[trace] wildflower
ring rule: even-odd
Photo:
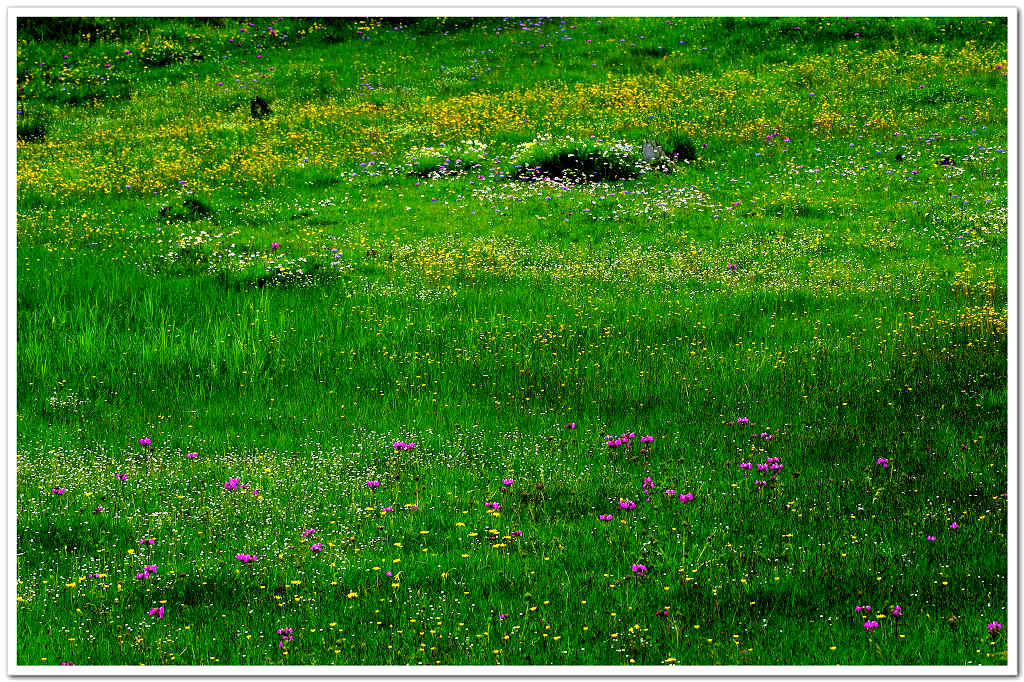
[[[1001,623],[995,621],[986,625],[990,633],[994,633],[997,630],[1001,630],[1003,626]]]
[[[149,610],[148,615],[152,616],[155,615],[159,618],[163,619],[164,615],[165,607],[161,606]]]
[[[492,509],[496,511],[500,508],[500,504],[496,502],[489,502],[484,504],[484,506]]]
[[[514,479],[512,478],[506,478],[502,479],[502,481],[503,485],[510,486],[514,484]]]
[[[868,620],[864,622],[864,626],[869,633],[879,626],[879,622],[872,620]]]
[[[224,484],[224,488],[228,490],[237,490],[239,483],[240,478],[229,478],[229,480]]]
[[[692,493],[684,493],[679,496],[679,500],[684,503],[687,502],[691,501],[695,498],[694,497]]]
[[[56,495],[61,495],[67,492],[67,488],[53,488],[51,492]]]
[[[100,506],[98,506],[94,509],[94,513],[100,513],[104,511],[104,507]]]
[[[139,444],[143,447],[147,447],[151,445],[151,439],[147,437],[144,437],[139,439]]]
[[[259,558],[255,555],[251,555],[243,553],[235,554],[235,558],[243,563],[255,562]]]
[[[511,537],[519,537],[523,535],[523,531],[519,530],[513,530],[511,533]]]
[[[575,429],[577,428],[577,424],[573,422],[565,424],[564,428],[571,430]]]
[[[656,615],[664,617],[668,617],[669,613],[667,609],[656,611]]]
[[[936,536],[927,536],[926,540],[933,542],[937,540]]]
[[[281,245],[277,242],[275,242],[271,244],[271,249],[273,250],[277,250],[280,246]]]
[[[653,436],[646,435],[648,436],[642,436],[640,440],[642,444],[643,443],[650,443],[654,440]]]
[[[127,481],[128,477],[127,474],[115,474],[116,478],[122,481]]]
[[[955,522],[954,522],[948,527],[951,529],[956,529],[958,528],[958,524]]]
[[[143,539],[139,539],[138,542],[140,544],[145,544],[152,545],[156,542],[154,538],[145,538]]]
[[[750,422],[749,418],[745,417],[740,417],[733,423],[738,424],[746,424]]]
[[[666,497],[670,497],[676,494],[676,491],[673,489],[667,489],[663,492]]]
[[[763,486],[767,485],[767,481],[765,480],[755,480],[755,485],[759,486]]]
[[[737,269],[737,265],[735,264],[728,264],[727,266],[727,270],[734,271],[738,270]]]
[[[884,468],[888,468],[889,460],[886,458],[878,458],[876,462],[876,464],[880,465]]]
[[[508,614],[502,613],[500,614],[499,615],[499,620],[503,620],[507,618],[508,616]]]
[[[855,606],[855,610],[856,612],[865,611],[870,612],[872,608],[868,605],[869,606]]]
[[[378,480],[370,480],[366,482],[366,486],[371,489],[374,489],[380,486],[380,481]]]
[[[415,443],[407,443],[400,441],[393,443],[394,450],[409,450],[417,448]]]
[[[313,551],[318,552],[323,550],[323,544],[321,543],[316,543],[310,546],[311,551]]]
[[[752,469],[753,463],[751,462],[741,462],[739,466],[739,468],[744,469]]]
[[[635,509],[636,505],[632,500],[620,498],[619,505],[620,509]]]
[[[632,572],[638,575],[643,575],[647,571],[647,567],[642,564],[632,564]]]
[[[188,452],[190,453],[186,453],[186,457],[189,458],[198,458],[199,454],[196,452]]]
[[[902,615],[901,607],[898,604],[891,609],[891,614],[894,616],[898,617]]]
[[[310,528],[303,531],[302,532],[302,536],[304,537],[308,537],[314,534],[316,529]]]
[[[611,521],[614,517],[610,514],[606,514],[604,515],[599,515],[599,520],[606,521]]]

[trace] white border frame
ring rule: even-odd
[[[606,676],[709,677],[778,676],[797,677],[842,676],[854,677],[953,676],[986,677],[1019,675],[1019,575],[1018,514],[1019,469],[1017,460],[1019,429],[1018,375],[1019,153],[1019,101],[1020,58],[1018,40],[1020,11],[1016,6],[946,7],[922,2],[897,6],[824,6],[803,0],[778,8],[761,0],[752,5],[682,6],[657,0],[635,7],[604,7],[578,0],[551,5],[503,5],[453,4],[440,8],[427,2],[387,5],[351,6],[310,5],[275,11],[233,0],[217,7],[179,6],[140,7],[129,0],[117,0],[105,5],[93,5],[86,0],[70,0],[58,6],[7,6],[7,162],[8,270],[4,281],[3,312],[8,325],[5,371],[7,443],[13,442],[5,471],[8,497],[7,532],[8,560],[5,567],[8,602],[7,633],[7,675],[56,678],[72,676],[160,676],[174,679],[180,676],[341,676],[352,679],[414,676],[437,677],[493,677],[532,678],[554,676]],[[555,16],[764,16],[797,17],[842,16],[884,17],[925,16],[1005,16],[1008,20],[1008,104],[1007,108],[1008,192],[1008,491],[1008,658],[1006,666],[443,666],[68,666],[28,666],[16,664],[16,449],[16,287],[17,259],[16,210],[16,19],[29,16],[244,16]]]

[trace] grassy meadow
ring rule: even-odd
[[[1007,18],[649,18],[329,19],[19,19],[17,53],[17,664],[22,665],[1006,665],[1008,648],[1007,441]]]

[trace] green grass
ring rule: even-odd
[[[1006,665],[1008,632],[985,627],[1007,621],[1007,51],[1005,19],[758,19],[200,20],[100,18],[19,23],[18,258],[17,324],[18,665],[631,664]],[[589,179],[522,179],[528,167],[549,178],[580,159],[630,170]],[[651,139],[677,158],[645,165],[639,145]],[[268,118],[251,119],[250,98],[272,102]],[[637,434],[629,448],[604,444],[622,432]],[[757,470],[771,456],[783,469]]]

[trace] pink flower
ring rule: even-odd
[[[302,536],[304,537],[308,537],[314,534],[316,529],[310,528],[303,531],[302,532]]]
[[[954,522],[948,527],[951,529],[956,529],[958,528],[958,524],[955,522]]]
[[[224,484],[224,488],[228,490],[237,490],[239,485],[239,478],[229,478],[229,480]]]
[[[500,508],[500,504],[496,502],[489,502],[484,504],[484,506],[492,509],[496,511]]]
[[[936,536],[928,536],[925,538],[929,541],[933,542],[937,540]]]
[[[155,608],[149,610],[148,615],[152,616],[155,615],[159,618],[163,618],[164,616],[165,607],[162,606]]]
[[[745,417],[740,417],[733,423],[738,424],[746,424],[750,422],[749,418]]]
[[[1003,626],[998,622],[993,622],[986,625],[990,633],[994,633],[997,630],[1001,630]]]
[[[565,424],[564,428],[571,430],[577,428],[577,424],[573,422],[571,423]]]
[[[753,462],[741,462],[739,466],[739,468],[744,469],[752,469],[753,464],[751,463]]]
[[[199,454],[196,452],[188,452],[190,453],[186,453],[186,457],[189,458],[198,458]]]
[[[243,563],[255,562],[259,558],[255,555],[252,555],[242,553],[236,554],[235,558]]]
[[[145,538],[143,539],[139,539],[138,542],[140,544],[145,544],[152,545],[156,542],[154,538]]]
[[[632,500],[620,498],[619,505],[620,509],[635,509],[636,505]]]
[[[694,497],[692,493],[684,493],[679,496],[679,500],[684,503],[687,502],[691,501],[695,498]]]
[[[144,447],[147,447],[151,445],[151,439],[147,437],[144,437],[139,439],[139,444]]]
[[[879,626],[879,622],[872,620],[868,620],[864,622],[864,626],[869,633]]]
[[[416,443],[407,443],[400,441],[393,443],[394,450],[410,450],[416,448]]]
[[[647,436],[642,436],[640,440],[641,440],[642,443],[649,443],[653,442],[654,438],[653,436],[645,435]]]
[[[859,612],[863,610],[868,612],[872,611],[870,606],[855,606],[855,612]]]
[[[647,567],[642,564],[632,564],[632,572],[638,575],[643,575],[647,571]]]
[[[877,465],[881,465],[883,468],[887,468],[890,461],[886,458],[878,458],[876,462]]]
[[[672,496],[676,494],[676,491],[673,489],[667,489],[664,491],[664,495],[668,497]]]
[[[67,492],[67,488],[53,488],[51,492],[56,495],[61,495]]]
[[[380,485],[380,481],[378,480],[370,480],[366,482],[366,486],[371,489],[374,489],[379,487]]]
[[[891,613],[893,616],[897,616],[897,617],[902,615],[901,606],[897,605],[892,608]]]
[[[271,249],[273,250],[277,250],[280,246],[281,245],[277,242],[275,242],[271,244]]]
[[[502,481],[503,485],[510,486],[514,484],[514,479],[512,478],[506,478],[502,479]]]
[[[321,543],[316,543],[310,546],[311,551],[313,551],[318,552],[323,550],[323,544]]]
[[[503,620],[507,618],[508,616],[508,614],[502,613],[503,614],[499,614],[499,620]]]
[[[599,515],[599,520],[606,521],[611,521],[614,517],[610,514],[606,514],[604,515]]]
[[[115,474],[116,478],[122,481],[127,481],[128,477],[127,474]]]

